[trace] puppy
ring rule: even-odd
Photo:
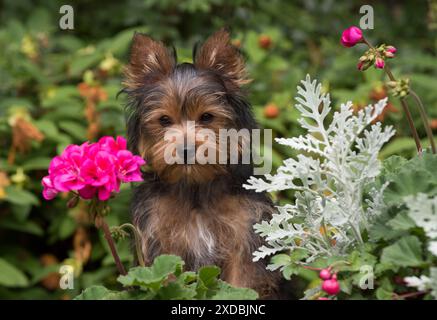
[[[252,252],[262,245],[262,240],[253,230],[253,224],[270,217],[273,210],[272,201],[264,194],[246,190],[241,186],[253,173],[251,163],[201,163],[187,161],[203,145],[207,144],[209,155],[218,155],[232,151],[219,146],[220,139],[200,139],[195,135],[192,148],[187,147],[188,130],[198,133],[206,128],[218,137],[220,129],[251,130],[256,128],[256,123],[241,87],[248,82],[243,59],[238,50],[230,44],[229,32],[222,29],[211,36],[193,55],[193,63],[177,64],[175,51],[168,50],[164,45],[143,34],[136,33],[132,41],[130,59],[125,71],[124,92],[128,93],[128,136],[130,148],[144,157],[150,166],[150,171],[144,173],[144,182],[135,189],[132,204],[133,221],[142,234],[142,250],[147,263],[152,262],[155,257],[161,254],[173,254],[181,256],[185,260],[187,269],[195,270],[204,265],[216,265],[222,268],[222,279],[234,286],[254,288],[263,299],[275,295],[279,275],[266,270],[264,262],[252,262]],[[178,144],[166,138],[166,134],[172,130],[182,137]],[[250,145],[246,140],[238,142],[237,148],[240,156],[242,148]],[[168,156],[184,159],[182,163],[169,163]],[[178,145],[174,151],[168,151],[172,143]]]

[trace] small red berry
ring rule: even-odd
[[[241,40],[239,39],[235,39],[231,41],[232,45],[238,48],[242,47],[241,46]]]
[[[337,280],[333,279],[324,280],[324,281],[322,285],[322,290],[323,290],[330,295],[335,295],[339,293],[340,291],[340,286]]]
[[[269,49],[272,45],[272,38],[271,40],[270,36],[262,34],[262,35],[259,36],[258,41],[258,45],[263,49]]]
[[[319,277],[324,280],[327,280],[331,278],[331,274],[329,270],[330,269],[322,269],[319,274]]]
[[[264,107],[264,116],[267,118],[273,119],[278,117],[280,113],[279,107],[275,104],[274,103],[270,103]]]

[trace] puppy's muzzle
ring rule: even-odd
[[[177,152],[177,156],[181,159],[183,159],[183,164],[193,164],[195,163],[196,151],[194,146],[190,146],[182,145],[180,146],[178,146],[176,152]]]

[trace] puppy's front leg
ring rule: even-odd
[[[258,292],[260,298],[262,299],[271,298],[275,296],[277,289],[277,283],[280,275],[266,270],[265,265],[259,262],[253,262],[251,254],[242,250],[237,250],[226,262],[223,267],[222,279],[235,287],[250,288]]]

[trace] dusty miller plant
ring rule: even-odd
[[[265,191],[269,192],[290,189],[295,190],[295,202],[277,207],[278,213],[273,215],[272,219],[255,225],[256,232],[266,239],[267,244],[259,248],[254,254],[254,261],[284,250],[303,250],[302,261],[310,262],[319,257],[345,254],[350,247],[363,244],[362,231],[368,226],[371,219],[380,212],[383,205],[382,194],[384,186],[378,190],[371,188],[371,184],[380,171],[380,162],[377,156],[381,148],[394,134],[393,128],[388,126],[383,129],[380,123],[372,124],[382,112],[387,102],[386,98],[355,113],[351,101],[341,105],[339,111],[335,112],[329,124],[328,117],[331,110],[330,95],[322,92],[321,84],[307,76],[298,90],[296,109],[302,114],[299,122],[308,134],[297,137],[275,139],[279,143],[297,150],[297,157],[285,160],[275,175],[265,175],[265,179],[252,177],[244,187],[259,192]]]

